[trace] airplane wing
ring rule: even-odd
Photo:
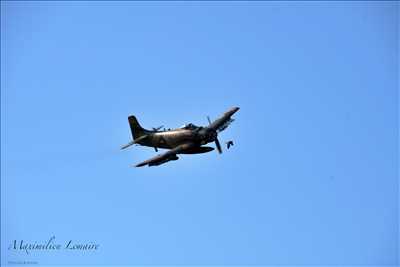
[[[191,149],[196,146],[194,143],[186,143],[181,145],[180,145],[162,154],[160,154],[152,158],[135,165],[135,167],[141,167],[146,165],[151,166],[157,166],[172,160],[176,160],[180,159],[175,155],[181,153]]]
[[[231,116],[239,110],[239,107],[235,107],[230,109],[226,112],[220,117],[211,123],[208,127],[211,128],[215,129],[216,131],[220,132],[224,130],[234,121],[231,117]]]

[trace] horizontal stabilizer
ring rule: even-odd
[[[142,141],[148,137],[148,135],[143,135],[138,138],[132,141],[127,144],[122,146],[121,148],[122,149],[120,150],[125,149],[129,147]]]
[[[121,150],[125,149],[129,147],[134,144],[135,144],[135,141],[133,141],[129,142],[129,143],[122,146],[121,145]]]

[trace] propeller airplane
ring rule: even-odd
[[[222,154],[222,149],[217,134],[226,129],[234,120],[230,117],[239,110],[239,107],[234,107],[225,112],[222,116],[212,122],[208,116],[207,117],[209,124],[208,126],[197,126],[191,123],[188,124],[176,129],[160,130],[163,126],[158,127],[151,130],[147,130],[141,127],[135,116],[129,116],[128,120],[132,134],[133,140],[127,144],[121,147],[121,149],[125,149],[135,144],[143,146],[153,147],[157,153],[158,148],[171,149],[166,152],[158,155],[152,158],[135,165],[135,167],[141,167],[146,165],[151,166],[157,166],[170,161],[179,160],[177,154],[196,154],[209,152],[215,149],[213,147],[203,146],[209,143],[214,142],[219,153]]]

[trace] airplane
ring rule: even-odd
[[[180,128],[164,130],[160,130],[163,126],[149,130],[142,128],[135,116],[131,115],[128,118],[133,140],[127,144],[121,147],[121,149],[125,149],[135,144],[143,146],[153,147],[157,153],[158,148],[171,149],[166,152],[135,165],[135,167],[149,166],[157,166],[170,161],[174,161],[179,159],[177,154],[191,154],[206,153],[215,149],[213,147],[203,146],[214,141],[219,154],[223,152],[218,137],[218,133],[226,129],[234,120],[230,117],[239,110],[239,107],[233,107],[224,113],[219,118],[212,122],[209,117],[207,117],[209,124],[208,126],[197,126],[191,123],[187,124]]]

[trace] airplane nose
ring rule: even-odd
[[[217,137],[217,132],[215,131],[211,131],[207,133],[206,141],[207,140],[209,142],[210,142],[214,141]]]

